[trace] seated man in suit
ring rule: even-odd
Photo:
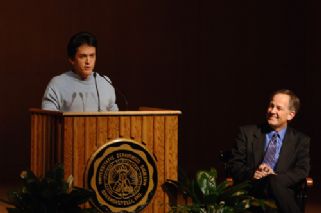
[[[310,138],[302,133],[288,126],[288,124],[295,116],[298,112],[300,105],[300,100],[291,90],[278,90],[272,94],[266,113],[266,122],[262,125],[251,125],[241,127],[236,139],[236,145],[232,152],[232,157],[229,163],[229,171],[235,181],[239,182],[247,180],[251,181],[254,196],[262,198],[270,198],[275,200],[278,212],[287,213],[298,213],[301,211],[296,201],[295,192],[294,187],[307,177],[310,169],[310,162],[309,150]]]

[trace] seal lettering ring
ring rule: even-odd
[[[113,140],[107,143],[96,151],[91,157],[86,170],[86,180],[87,188],[93,190],[97,196],[90,201],[100,212],[111,212],[115,213],[132,212],[139,212],[148,205],[155,193],[157,185],[157,169],[155,159],[143,145],[130,139],[124,139],[122,138]]]

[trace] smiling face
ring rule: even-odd
[[[278,131],[282,129],[287,126],[288,122],[289,121],[293,119],[295,115],[295,111],[291,110],[290,101],[290,96],[286,94],[278,93],[279,94],[275,94],[271,100],[267,109],[267,114],[266,116],[268,124],[275,130]]]
[[[77,48],[77,51],[74,58],[72,59],[70,58],[69,60],[73,67],[73,71],[77,74],[84,80],[88,78],[92,73],[94,69],[96,60],[96,47],[90,46],[86,44],[83,44]]]

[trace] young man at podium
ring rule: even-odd
[[[66,72],[60,75],[53,77],[47,86],[42,101],[42,109],[69,112],[67,111],[82,112],[111,111],[118,111],[118,107],[116,103],[116,97],[114,88],[111,82],[108,78],[93,71],[96,63],[96,54],[97,40],[93,34],[86,32],[80,32],[71,37],[67,47],[67,50],[69,61],[72,66],[72,70]]]

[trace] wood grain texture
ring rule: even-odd
[[[63,134],[64,136],[63,127],[64,126],[62,121],[62,117],[58,117],[57,115],[56,120],[57,130],[56,134],[57,150],[56,156],[57,162],[58,163],[60,164],[63,163],[64,147],[64,146]]]
[[[178,142],[177,144],[178,138],[178,118],[175,116],[167,116],[165,119],[165,126],[164,124],[165,130],[165,142],[164,140],[165,146],[165,169],[166,167],[165,174],[165,178],[168,179],[176,179],[178,178],[177,174],[178,166]]]
[[[86,117],[85,120],[84,132],[85,136],[84,145],[84,167],[86,167],[91,156],[98,148],[97,141],[97,118],[95,117]]]
[[[153,153],[154,141],[154,117],[152,116],[143,116],[142,121],[142,143],[146,146],[149,151]]]
[[[47,170],[48,170],[58,163],[63,161],[59,157],[62,151],[61,142],[62,142],[61,137],[62,120],[55,114],[47,115],[49,114],[32,114],[31,119],[31,163],[30,165],[32,170],[35,174],[39,176],[43,176]]]
[[[65,117],[64,120],[64,132],[63,136],[64,140],[63,145],[64,143],[63,160],[65,172],[65,178],[68,178],[70,174],[71,175],[75,175],[73,173],[73,149],[74,148],[73,145],[73,117]]]
[[[109,117],[108,118],[107,136],[108,141],[109,140],[114,139],[119,137],[120,127],[119,129],[120,117],[118,116],[111,116]]]
[[[164,142],[165,146],[165,158],[164,162],[165,164],[165,180],[169,179],[176,180],[178,179],[178,173],[177,175],[178,167],[178,142],[177,144],[178,138],[178,120],[177,116],[167,116],[165,119],[164,131],[165,133],[165,138]],[[165,209],[164,213],[169,211],[169,204],[168,206],[169,200],[168,196],[165,196]]]
[[[73,162],[72,166],[73,166],[74,184],[76,186],[82,187],[84,185],[83,182],[83,177],[85,169],[84,165],[86,161],[85,160],[85,118],[83,117],[77,117],[73,118],[74,122],[73,127],[73,158]]]
[[[34,126],[35,127],[31,129],[31,138],[32,136],[31,143],[31,168],[37,176],[43,175],[42,171],[42,158],[41,153],[42,147],[41,149],[42,142],[41,142],[42,126],[41,127],[42,121],[42,117],[39,115],[34,115],[32,121],[32,126]]]
[[[130,135],[131,139],[135,140],[136,141],[141,142],[142,140],[142,117],[140,116],[131,116],[131,125],[130,129],[131,127]]]
[[[101,147],[102,146],[106,143],[108,139],[107,135],[108,125],[108,117],[106,116],[100,116],[98,117],[97,118],[97,147]]]
[[[143,116],[142,119],[142,142],[145,146],[146,144],[147,151],[148,149],[150,153],[155,154],[153,153],[154,141],[154,125],[153,127],[154,121],[154,117],[152,116]],[[141,212],[146,213],[153,213],[154,199],[153,199],[150,205],[149,205]]]
[[[130,116],[121,116],[120,119],[120,137],[125,138],[130,138],[131,122]]]
[[[165,138],[164,127],[165,121],[164,116],[155,116],[154,119],[154,140],[153,151],[157,159],[158,179],[159,184],[158,184],[156,192],[153,203],[153,213],[156,213],[161,212],[161,213],[165,212],[165,195],[161,187],[161,184],[165,182],[165,151],[164,136]]]

